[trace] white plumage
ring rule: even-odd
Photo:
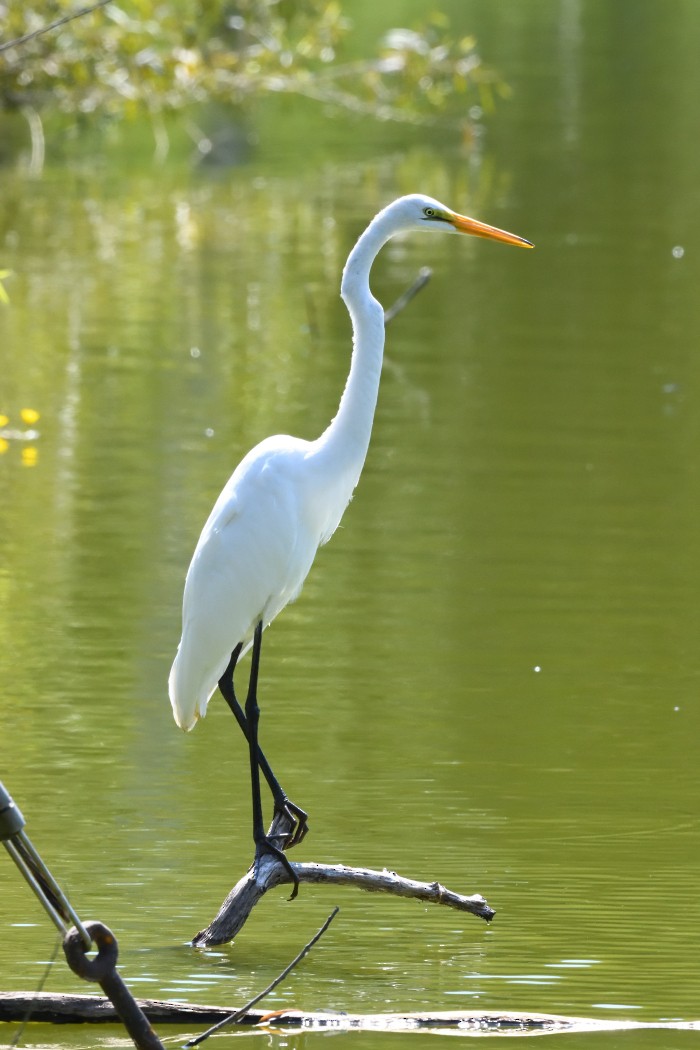
[[[320,470],[313,478],[314,444],[287,436],[267,437],[244,458],[222,491],[199,538],[186,579],[183,606],[183,635],[170,676],[170,694],[176,722],[188,731],[205,712],[208,703],[238,641],[248,647],[258,620],[268,625],[283,608],[297,597],[319,545],[332,535],[353,489],[340,497],[340,504],[330,516]]]
[[[393,202],[376,216],[351,251],[343,273],[341,293],[352,319],[354,342],[350,371],[338,412],[326,431],[314,442],[283,435],[266,438],[244,457],[221,492],[201,533],[187,575],[184,592],[182,636],[169,678],[169,690],[175,721],[187,731],[202,717],[237,644],[248,647],[258,622],[266,626],[299,594],[318,548],[333,535],[358,481],[367,452],[378,391],[384,343],[384,312],[369,290],[369,270],[381,246],[395,233],[412,229],[440,232],[463,232],[530,247],[527,241],[455,213],[427,196],[412,195]]]

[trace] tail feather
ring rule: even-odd
[[[169,677],[169,696],[175,721],[179,728],[185,731],[191,731],[199,719],[205,716],[208,703],[216,688],[219,678],[225,667],[221,669],[220,675],[214,678],[213,684],[189,681],[189,676],[181,658],[181,650],[178,649]]]

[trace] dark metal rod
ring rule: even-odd
[[[64,935],[72,924],[77,928],[87,950],[91,947],[92,941],[80,919],[24,830],[25,819],[4,785],[0,781],[0,839],[25,879],[56,926]]]

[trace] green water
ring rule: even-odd
[[[41,412],[35,443],[12,441],[0,457],[0,679],[4,687],[0,775],[28,817],[28,831],[84,918],[99,918],[117,933],[125,980],[138,995],[239,1005],[275,977],[338,902],[342,910],[322,944],[268,1001],[269,1008],[530,1010],[648,1021],[697,1018],[700,723],[699,361],[700,8],[680,0],[470,1],[445,5],[514,88],[472,151],[446,130],[370,127],[287,101],[262,112],[259,143],[244,165],[214,172],[173,164],[53,164],[33,183],[8,167],[0,173],[0,268],[12,268],[10,308],[0,308],[0,409],[15,427],[25,406]],[[218,491],[245,450],[270,432],[317,436],[334,413],[348,367],[351,332],[337,289],[344,258],[365,223],[388,199],[416,189],[535,240],[535,253],[459,238],[407,238],[388,245],[374,268],[374,293],[389,304],[426,264],[433,280],[388,330],[386,365],[367,469],[342,527],[320,554],[302,595],[264,636],[261,701],[264,747],[292,798],[309,809],[312,831],[294,858],[382,867],[486,896],[498,912],[494,923],[387,897],[304,888],[296,902],[270,893],[233,945],[198,953],[188,946],[251,860],[245,748],[221,700],[189,737],[176,731],[165,686],[177,639],[183,578],[196,538]],[[0,856],[0,989],[33,989],[54,949],[54,931],[9,862]],[[90,1047],[120,1038],[118,1030],[33,1029],[26,1045]],[[579,1045],[683,1047],[690,1035],[653,1033],[578,1037]],[[421,6],[357,4],[366,38]],[[58,959],[45,988],[86,991]],[[306,1047],[319,1039],[306,1034],[272,1042]],[[368,1050],[398,1036],[355,1036]]]

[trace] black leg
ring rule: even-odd
[[[256,846],[265,838],[260,791],[258,740],[259,708],[257,697],[257,685],[261,645],[262,623],[259,622],[255,630],[249,684],[245,707],[245,714],[248,730],[248,737],[250,760],[250,771],[253,807],[253,836]]]
[[[266,837],[264,827],[260,791],[258,734],[259,710],[257,698],[257,686],[263,626],[260,620],[255,630],[248,692],[245,707],[245,717],[247,722],[250,762],[250,772],[252,793],[253,835],[256,851],[256,861],[263,852],[271,853],[283,864],[293,881],[294,885],[290,900],[298,895],[299,880],[285,854]]]
[[[275,814],[284,813],[292,823],[293,829],[283,848],[288,849],[302,841],[308,831],[307,813],[289,799],[274,774],[262,750],[258,747],[258,764],[269,786],[273,796]],[[245,714],[235,694],[233,678],[234,672],[243,644],[239,643],[233,651],[227,668],[218,683],[220,691],[235,717],[247,741],[248,739],[248,726]]]

